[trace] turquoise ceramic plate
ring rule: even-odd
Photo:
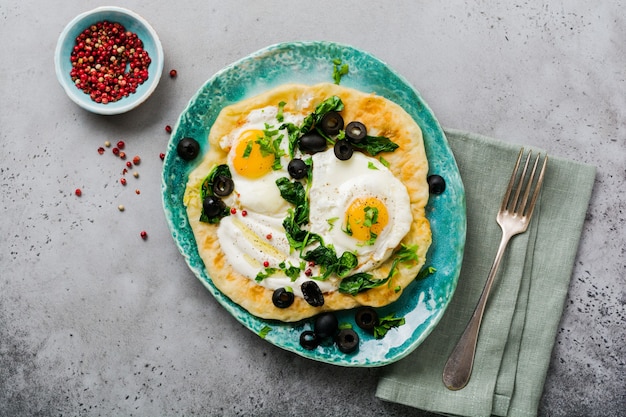
[[[460,270],[465,240],[466,222],[464,189],[455,160],[441,128],[430,109],[411,85],[402,77],[372,55],[348,46],[325,42],[282,43],[268,47],[237,62],[217,73],[200,88],[180,117],[171,137],[164,163],[162,182],[162,194],[165,213],[174,239],[190,268],[221,305],[250,330],[264,336],[265,340],[284,349],[315,360],[345,366],[371,367],[385,365],[403,358],[421,344],[440,320],[455,290]],[[288,82],[311,84],[332,81],[333,58],[339,58],[349,65],[349,74],[340,79],[342,85],[381,95],[401,105],[416,121],[422,129],[430,165],[430,173],[437,173],[446,179],[447,187],[443,195],[431,196],[427,210],[433,233],[433,241],[426,264],[436,268],[436,272],[426,279],[412,283],[397,302],[379,310],[382,315],[392,313],[405,318],[406,324],[390,331],[383,339],[377,340],[354,325],[354,310],[338,313],[340,323],[350,322],[362,338],[358,352],[347,355],[340,352],[331,344],[309,351],[299,347],[300,332],[312,328],[312,320],[306,320],[295,325],[263,320],[249,314],[216,289],[206,271],[198,252],[182,201],[188,173],[194,168],[194,164],[185,162],[176,155],[176,145],[180,139],[187,136],[197,138],[202,145],[202,152],[206,152],[208,145],[206,138],[218,114],[223,107]]]

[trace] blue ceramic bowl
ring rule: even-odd
[[[94,113],[106,115],[120,114],[132,110],[148,99],[157,86],[161,77],[163,66],[163,49],[157,34],[147,21],[137,14],[127,9],[111,6],[103,6],[79,15],[69,22],[60,35],[57,44],[55,52],[55,69],[58,80],[71,100],[83,108]],[[136,92],[115,102],[104,104],[95,102],[88,94],[77,88],[72,79],[70,73],[72,66],[70,59],[77,37],[85,28],[102,21],[117,22],[124,26],[126,30],[137,34],[144,44],[144,50],[148,52],[151,62],[148,68],[149,76],[147,80],[137,88]]]

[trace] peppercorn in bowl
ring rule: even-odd
[[[71,100],[83,108],[94,113],[106,115],[120,114],[132,110],[148,99],[158,85],[163,70],[163,50],[157,34],[147,21],[137,14],[127,9],[111,6],[103,6],[81,14],[70,21],[59,36],[55,52],[55,69],[58,80]]]

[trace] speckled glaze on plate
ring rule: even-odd
[[[190,268],[221,305],[246,327],[257,334],[267,333],[263,339],[277,346],[314,360],[343,366],[372,367],[385,365],[403,358],[421,344],[440,320],[456,288],[464,250],[466,227],[465,197],[463,186],[455,160],[442,130],[432,112],[414,88],[402,77],[372,55],[349,46],[327,42],[300,42],[273,45],[238,61],[218,72],[202,86],[182,113],[175,127],[168,145],[162,176],[162,196],[165,214],[174,239]],[[301,332],[312,328],[312,319],[293,324],[259,319],[234,303],[214,286],[198,253],[196,244],[182,201],[188,174],[203,157],[199,156],[193,163],[186,162],[177,156],[176,145],[182,137],[195,137],[201,144],[202,155],[208,150],[208,134],[213,123],[223,107],[286,83],[312,84],[332,81],[333,62],[336,57],[349,65],[349,74],[341,78],[341,85],[383,96],[401,105],[416,121],[422,129],[429,162],[429,173],[442,175],[448,184],[445,193],[430,198],[427,208],[427,215],[431,223],[433,238],[426,265],[436,267],[436,272],[425,280],[412,282],[397,302],[378,310],[380,315],[394,314],[405,319],[407,324],[391,330],[383,339],[377,340],[356,326],[354,320],[354,311],[338,312],[339,323],[350,323],[360,336],[359,350],[352,354],[343,354],[332,344],[325,344],[312,351],[303,349],[298,342]]]

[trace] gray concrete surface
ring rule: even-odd
[[[94,2],[1,1],[0,6],[0,144],[0,416],[154,416],[158,415],[335,416],[425,416],[429,413],[375,399],[378,369],[346,369],[312,362],[269,345],[237,323],[196,280],[177,251],[165,221],[160,200],[160,152],[164,152],[168,138],[164,125],[174,124],[189,99],[210,76],[229,63],[273,43],[296,40],[331,40],[359,47],[384,60],[416,86],[444,126],[477,132],[507,141],[543,147],[548,153],[598,166],[597,179],[572,277],[568,298],[538,414],[542,416],[619,416],[626,410],[625,349],[626,89],[626,24],[623,1],[410,2],[196,1],[132,0],[116,3],[142,14],[159,33],[166,55],[164,76],[154,96],[140,108],[125,115],[106,117],[85,113],[65,96],[54,75],[53,52],[58,34],[74,15],[102,4]],[[128,154],[141,155],[140,177],[119,188],[120,162],[95,152],[104,142],[125,140]],[[176,80],[166,76],[172,67],[179,71]],[[146,242],[139,237],[141,229],[149,233]],[[72,194],[81,187],[82,198]]]

